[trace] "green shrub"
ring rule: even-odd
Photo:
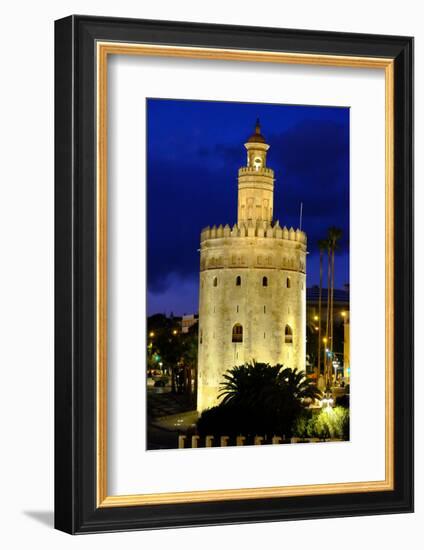
[[[315,425],[315,416],[310,409],[306,409],[300,413],[295,420],[293,426],[293,435],[302,439],[304,439],[312,437],[316,437],[314,425]]]
[[[323,439],[337,438],[338,439],[349,440],[349,409],[342,407],[337,407],[333,408],[329,407],[324,409],[314,417],[313,430],[314,436]]]

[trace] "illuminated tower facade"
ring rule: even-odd
[[[218,404],[219,386],[227,369],[253,360],[273,364],[280,363],[292,368],[305,369],[306,332],[306,234],[298,229],[281,227],[278,221],[273,221],[274,195],[274,171],[267,166],[267,154],[269,147],[261,133],[260,124],[257,120],[255,130],[244,145],[247,152],[247,164],[238,170],[238,220],[232,227],[228,225],[208,227],[202,230],[200,240],[199,331],[198,368],[198,398],[197,407],[200,411]]]

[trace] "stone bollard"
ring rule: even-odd
[[[261,436],[255,436],[254,441],[254,445],[261,445],[264,438]]]
[[[240,435],[236,437],[236,445],[239,446],[243,446],[246,439],[246,437]]]
[[[272,444],[278,444],[282,441],[282,437],[278,436],[273,436],[272,440]]]
[[[198,442],[200,438],[198,435],[193,435],[191,439],[192,443],[192,448],[198,448]]]
[[[229,436],[221,436],[220,439],[220,445],[221,447],[225,447],[228,446]]]
[[[207,436],[206,435],[205,442],[205,446],[208,447],[212,447],[213,445],[214,436],[209,436],[211,435]]]
[[[179,436],[178,437],[178,449],[185,448],[185,443],[186,437],[185,435],[181,435]]]

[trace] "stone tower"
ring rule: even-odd
[[[238,170],[238,222],[233,225],[207,227],[201,231],[199,307],[198,390],[197,409],[201,411],[218,403],[219,386],[226,370],[252,360],[273,364],[280,363],[292,368],[305,369],[306,332],[306,234],[298,229],[281,227],[278,221],[273,221],[274,171],[267,167],[267,152],[269,147],[261,133],[260,125],[257,120],[255,131],[244,145],[247,151],[247,165]]]

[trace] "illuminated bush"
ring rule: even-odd
[[[338,439],[349,440],[349,409],[342,407],[336,407],[334,408],[328,407],[317,413],[312,413],[312,411],[305,411],[295,419],[293,434],[302,439],[309,438],[318,438],[322,440],[333,439]]]
[[[329,407],[329,408],[324,409],[316,416],[315,427],[316,436],[322,439],[335,438],[346,440],[349,440],[349,410],[343,407],[337,407],[333,408]]]

